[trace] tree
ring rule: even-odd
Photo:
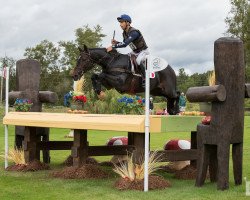
[[[1,64],[0,69],[2,72],[4,67],[9,67],[9,90],[11,91],[16,89],[16,75],[15,62],[16,62],[12,57],[8,57],[7,56],[3,57],[0,57],[0,62]],[[2,101],[5,96],[5,80],[4,82],[2,76],[1,79],[1,83],[0,83],[1,85],[2,93],[0,92],[2,96],[1,96],[0,100],[1,99]]]
[[[240,38],[243,42],[245,46],[244,47],[244,51],[246,67],[246,75],[247,81],[250,81],[250,5],[247,0],[231,0],[231,3],[232,7],[228,15],[225,20],[226,23],[228,27],[226,34],[227,35]]]
[[[186,92],[187,88],[187,82],[189,77],[188,74],[187,75],[184,68],[180,68],[178,72],[177,81],[178,90],[181,92]]]
[[[39,61],[41,65],[41,73],[40,90],[50,90],[56,92],[58,95],[60,103],[62,103],[64,94],[72,89],[73,81],[70,75],[70,70],[74,67],[79,56],[79,52],[78,48],[85,44],[89,47],[99,47],[103,37],[105,37],[105,35],[101,33],[102,28],[98,25],[92,29],[86,25],[81,28],[75,29],[75,40],[71,41],[61,41],[55,44],[47,40],[42,41],[34,47],[29,47],[25,49],[24,57],[35,59]],[[90,74],[93,72],[90,72],[85,75],[86,84],[85,87],[86,90],[90,90],[91,86]]]
[[[25,49],[25,51],[24,56],[28,58],[38,60],[41,66],[40,90],[51,90],[57,92],[60,98],[60,90],[55,90],[54,88],[62,82],[61,79],[60,72],[61,72],[60,68],[60,64],[59,60],[60,56],[60,48],[51,42],[47,40],[43,40],[38,44],[34,47],[30,47]]]
[[[66,66],[70,67],[75,66],[76,62],[76,58],[79,56],[79,52],[78,47],[83,47],[84,44],[88,46],[90,48],[94,48],[99,47],[102,45],[100,43],[105,35],[101,33],[102,29],[99,25],[98,25],[92,29],[87,25],[86,25],[81,28],[76,29],[75,32],[75,40],[73,41],[60,41],[59,44],[63,49],[63,53],[64,57],[61,59],[61,63]]]
[[[99,25],[98,25],[92,29],[87,25],[86,25],[81,28],[76,29],[75,32],[75,37],[76,37],[74,41],[59,41],[60,47],[64,48],[63,49],[63,53],[64,55],[62,59],[61,58],[61,63],[66,66],[68,66],[72,69],[76,64],[76,58],[80,57],[79,56],[79,52],[78,47],[83,47],[84,44],[88,46],[89,48],[93,48],[100,47],[101,45],[102,38],[106,36],[105,35],[101,33],[102,29]],[[91,76],[93,72],[100,71],[100,67],[96,66],[95,67],[84,75],[85,80],[84,91],[88,91],[91,90],[92,86],[91,80]]]
[[[44,40],[42,41],[34,47],[29,47],[25,49],[24,57],[35,59],[39,61],[41,65],[41,68],[42,74],[47,74],[53,71],[59,71],[60,67],[58,62],[60,54],[60,50],[56,45],[51,42],[49,42],[48,40]]]

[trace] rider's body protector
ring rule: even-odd
[[[122,48],[127,46],[128,44],[132,50],[136,53],[138,53],[142,51],[143,50],[147,49],[148,47],[140,31],[132,27],[130,27],[127,33],[125,30],[123,33],[123,42],[119,42],[111,47],[116,48]]]

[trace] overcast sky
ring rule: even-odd
[[[224,21],[231,7],[229,0],[135,0],[82,0],[84,1],[68,0],[0,0],[0,58],[6,55],[18,59],[23,58],[24,51],[26,47],[33,47],[41,41],[45,39],[56,43],[61,40],[74,40],[74,30],[87,24],[92,28],[98,24],[103,28],[103,33],[107,35],[101,44],[105,47],[109,45],[114,30],[116,30],[116,40],[122,40],[122,32],[116,19],[120,15],[125,13],[130,15],[132,19],[132,26],[140,30],[144,36],[152,54],[165,58],[175,71],[182,67],[190,74],[196,72],[200,73],[213,69],[213,44],[215,40],[221,37],[226,30],[226,26]],[[128,47],[120,52],[127,53],[131,50]]]

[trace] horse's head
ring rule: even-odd
[[[72,78],[76,81],[80,79],[83,75],[85,73],[90,70],[90,69],[94,67],[94,64],[92,59],[91,59],[89,50],[86,45],[84,45],[84,49],[79,48],[80,54],[79,58],[78,58],[76,66],[73,70],[72,74]]]

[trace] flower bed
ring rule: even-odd
[[[84,94],[80,92],[75,92],[71,91],[67,93],[64,97],[64,105],[68,107],[70,107],[71,111],[78,110],[83,110],[84,106],[84,102],[85,103],[87,102],[87,98]]]
[[[118,103],[119,108],[123,113],[124,114],[144,114],[145,101],[146,100],[138,96],[132,97],[123,96],[122,98],[118,99]]]
[[[33,104],[31,100],[29,99],[21,99],[17,98],[15,101],[14,105],[15,111],[20,112],[29,112]]]

